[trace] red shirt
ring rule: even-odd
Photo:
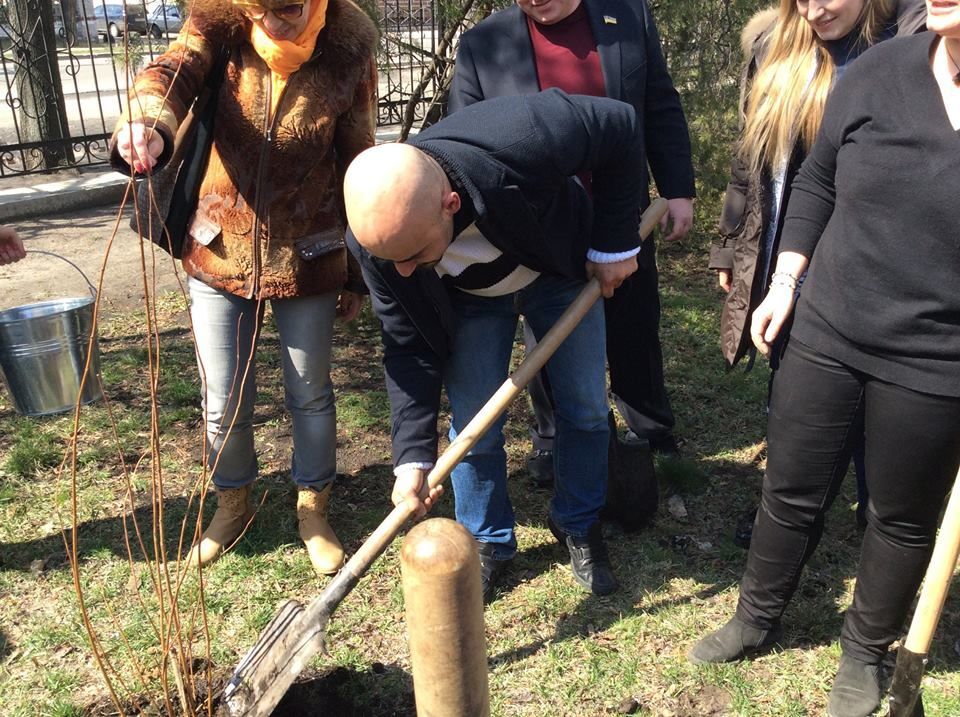
[[[526,16],[540,90],[557,87],[567,93],[602,97],[606,96],[605,84],[595,40],[585,6],[582,1],[575,11],[562,20],[551,25],[543,25]],[[590,173],[579,175],[585,187],[590,191]]]

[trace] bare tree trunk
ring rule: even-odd
[[[72,151],[69,139],[69,128],[66,116],[64,98],[57,61],[56,42],[52,4],[49,0],[8,0],[9,21],[14,33],[14,60],[17,66],[15,81],[18,97],[17,106],[21,137],[24,142],[46,142],[42,149],[31,152],[25,161],[26,169],[53,169],[72,163]]]
[[[407,138],[415,120],[416,107],[420,102],[426,89],[438,74],[442,77],[446,75],[448,66],[452,65],[455,51],[453,44],[454,39],[476,4],[476,0],[464,0],[462,5],[457,9],[457,16],[453,19],[438,45],[431,61],[422,73],[420,81],[413,90],[405,108],[400,130],[399,141],[403,142]],[[438,94],[443,94],[444,100],[449,90],[447,86],[446,91]]]

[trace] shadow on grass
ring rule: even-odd
[[[626,616],[640,612],[649,614],[694,601],[706,600],[732,587],[733,581],[718,582],[698,592],[660,601],[651,607],[638,608],[634,597],[648,590],[653,591],[663,583],[659,576],[648,581],[644,579],[626,557],[628,552],[640,549],[639,543],[652,539],[648,531],[627,535],[608,536],[608,544],[616,544],[611,556],[615,571],[621,583],[619,591],[603,598],[587,594],[572,612],[561,614],[557,619],[553,635],[488,657],[491,665],[509,664],[519,662],[534,655],[548,645],[553,645],[571,639],[579,639],[596,632],[602,632],[619,622]],[[501,593],[514,589],[521,581],[520,576],[548,572],[557,561],[569,566],[569,556],[566,549],[555,543],[547,543],[517,554],[513,568],[508,574],[501,589]],[[569,580],[574,580],[565,567]]]
[[[40,538],[18,542],[0,543],[0,569],[32,572],[58,570],[70,570],[63,541],[72,542],[73,530],[69,527],[64,534],[56,533]],[[78,555],[81,561],[95,553],[108,550],[119,556],[127,557],[124,539],[124,516],[112,516],[107,518],[83,522],[78,528],[77,535]],[[150,538],[153,510],[150,505],[136,508],[132,516],[127,512],[127,523],[135,560],[142,560],[143,556],[134,534],[133,519],[139,524],[148,552],[152,551],[152,542]],[[184,497],[166,500],[168,535],[172,529],[178,530],[187,502]],[[172,536],[168,543],[168,550],[175,550],[176,538]]]
[[[548,645],[606,630],[629,614],[663,612],[680,605],[708,600],[737,587],[748,553],[734,546],[731,539],[739,510],[752,502],[743,503],[744,494],[759,493],[760,469],[733,462],[711,463],[708,474],[717,482],[709,486],[700,480],[677,480],[678,476],[660,472],[661,504],[653,525],[638,533],[623,533],[613,524],[604,530],[621,588],[616,594],[602,599],[587,594],[572,612],[559,616],[551,636],[491,656],[491,664],[520,662]],[[803,649],[835,643],[843,625],[847,580],[855,576],[862,533],[844,504],[850,502],[850,495],[841,495],[828,517],[830,531],[807,566],[796,593],[784,617],[786,649]],[[500,593],[512,590],[529,577],[549,571],[556,562],[568,565],[567,551],[552,542],[519,553],[506,577]],[[516,503],[518,521],[539,527],[544,525],[550,498],[549,491],[517,490],[518,485],[526,486],[526,473],[520,470],[518,478],[511,478],[511,492],[519,498]],[[675,578],[693,580],[703,588],[639,606],[635,597],[659,592],[665,582]],[[952,640],[945,637],[946,642],[933,648],[938,670],[960,669],[960,655],[953,649]],[[680,519],[666,507],[671,494],[681,496],[691,513]],[[960,594],[949,598],[944,613],[946,623],[953,611],[960,611]],[[735,495],[725,494],[724,484],[732,482],[742,483]],[[853,493],[853,480],[845,482],[844,491]]]
[[[331,521],[348,550],[354,550],[390,511],[389,486],[393,484],[390,466],[371,465],[352,476],[340,476],[334,486],[330,507]],[[271,552],[286,545],[299,545],[296,515],[296,488],[286,470],[271,472],[260,477],[255,485],[252,500],[258,511],[246,532],[232,550],[240,555],[249,556]],[[155,513],[153,505],[142,505],[131,514],[112,516],[80,523],[77,535],[80,560],[105,550],[124,558],[128,556],[124,534],[126,524],[136,560],[144,560],[143,552],[136,540],[133,527],[136,520],[148,554],[153,556],[152,527]],[[55,533],[45,537],[18,542],[0,543],[0,569],[27,571],[69,570],[62,534]],[[167,556],[175,556],[184,519],[188,519],[184,550],[190,545],[196,524],[197,498],[190,503],[187,496],[169,497],[163,505]],[[204,501],[204,525],[210,520],[216,508],[216,497],[211,491]],[[68,542],[72,539],[73,530],[67,529],[66,534]]]

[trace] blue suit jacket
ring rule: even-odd
[[[587,247],[614,253],[638,247],[638,206],[645,187],[634,167],[643,160],[643,143],[634,111],[628,104],[603,98],[569,96],[556,89],[537,94],[481,102],[450,116],[417,135],[410,143],[437,159],[465,201],[454,225],[461,230],[473,221],[491,243],[519,263],[539,271],[577,278],[584,277]],[[375,311],[382,324],[385,374],[391,403],[394,464],[436,459],[437,427],[443,366],[448,354],[452,323],[448,292],[433,269],[419,269],[410,277],[400,277],[393,265],[368,254],[348,231],[347,244],[360,263]],[[593,174],[592,202],[574,176],[587,170]]]
[[[660,194],[666,198],[695,197],[695,190],[688,127],[679,99],[667,69],[656,27],[645,0],[582,0],[590,20],[599,55],[607,97],[630,103],[635,109],[645,141],[646,155]],[[448,106],[451,113],[473,103],[494,97],[537,93],[539,86],[526,17],[517,5],[491,15],[465,34],[460,41]],[[639,162],[644,187],[648,183],[646,162]],[[649,198],[643,192],[644,207]]]

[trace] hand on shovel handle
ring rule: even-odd
[[[427,479],[428,470],[419,468],[409,467],[397,472],[391,498],[392,503],[396,506],[405,503],[415,519],[423,518],[443,493],[443,485],[438,485],[430,489]]]

